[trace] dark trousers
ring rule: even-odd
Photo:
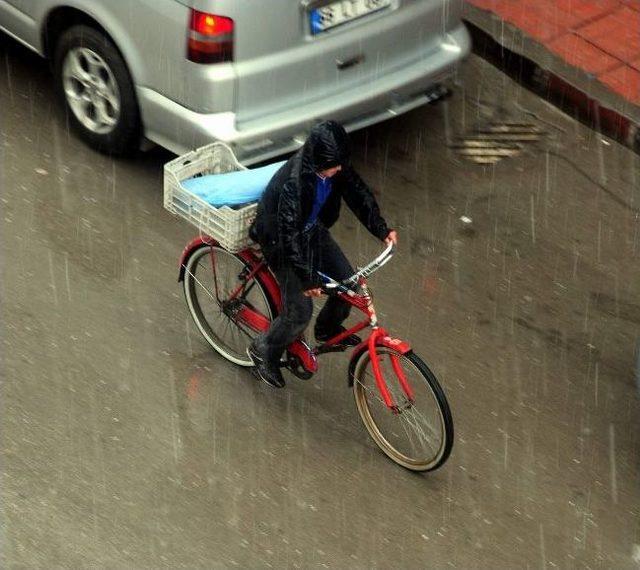
[[[311,298],[303,295],[303,285],[291,268],[282,263],[275,257],[264,251],[265,258],[274,272],[280,286],[283,297],[283,307],[281,312],[272,323],[268,331],[255,340],[256,347],[270,363],[278,363],[286,347],[304,332],[312,317],[313,303]],[[343,280],[355,273],[344,254],[327,229],[319,225],[304,235],[304,246],[313,271],[320,271],[336,280]],[[334,296],[328,298],[318,316],[315,325],[315,332],[328,333],[335,331],[348,316],[351,306]]]

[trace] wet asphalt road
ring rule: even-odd
[[[172,156],[157,149],[137,159],[114,161],[91,151],[69,133],[54,104],[46,65],[5,40],[0,45],[0,95],[2,234],[2,547],[0,559],[4,568],[434,568],[637,569],[640,559],[640,407],[634,378],[640,322],[640,158],[555,110],[476,57],[463,70],[453,98],[445,105],[421,109],[355,135],[355,164],[376,190],[384,213],[401,237],[398,256],[371,280],[382,322],[398,336],[406,337],[440,377],[455,415],[456,441],[450,461],[436,473],[418,476],[394,465],[377,450],[360,424],[346,380],[346,355],[327,355],[318,376],[306,384],[290,376],[286,390],[272,391],[210,350],[191,323],[177,279],[177,258],[194,230],[162,209],[162,165]],[[445,144],[475,127],[496,121],[529,122],[546,133],[519,155],[485,167],[460,158]],[[368,261],[380,246],[345,214],[334,233],[354,263]]]

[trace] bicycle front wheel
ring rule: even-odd
[[[353,388],[357,409],[364,424],[371,437],[384,453],[395,462],[408,469],[416,471],[432,471],[441,466],[449,457],[453,443],[453,424],[450,409],[444,393],[435,376],[423,361],[412,352],[405,354],[383,347],[378,347],[376,351],[379,359],[380,369],[389,391],[396,405],[396,410],[391,410],[384,402],[378,390],[369,353],[365,351],[361,354],[354,368]],[[403,388],[399,374],[402,374],[411,391],[411,400]]]
[[[241,257],[228,251],[217,245],[204,245],[194,250],[185,263],[184,292],[188,307],[195,323],[205,339],[217,352],[230,361],[242,366],[252,366],[253,364],[246,351],[252,339],[258,335],[259,331],[252,329],[240,316],[244,309],[249,309],[271,322],[274,312],[270,299],[260,281],[254,277],[247,279],[251,269]]]

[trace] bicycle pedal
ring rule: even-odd
[[[309,380],[313,376],[313,372],[306,370],[300,361],[297,357],[291,357],[286,361],[281,361],[280,366],[285,369],[292,373],[293,375],[302,380]]]

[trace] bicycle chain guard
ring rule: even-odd
[[[302,379],[308,379],[317,371],[318,366],[317,358],[309,346],[303,338],[299,338],[287,347],[287,357],[286,366],[293,374]],[[291,362],[294,366],[289,366]]]

